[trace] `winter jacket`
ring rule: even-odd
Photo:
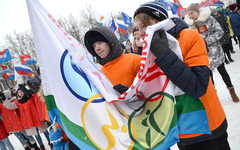
[[[41,96],[39,95],[37,95],[39,94],[35,92],[33,95],[34,100],[34,104],[35,104],[38,116],[40,120],[41,121],[45,121],[46,119],[46,105],[45,101],[43,101]]]
[[[160,57],[156,58],[155,62],[162,70],[175,85],[179,87],[182,91],[191,96],[200,98],[205,108],[207,114],[209,126],[212,134],[180,134],[179,136],[181,144],[187,145],[196,143],[207,140],[213,139],[217,137],[225,132],[227,127],[226,117],[214,87],[211,81],[209,70],[208,68],[209,64],[207,52],[204,40],[196,30],[191,29],[187,29],[188,25],[179,19],[172,19],[175,23],[177,25],[167,32],[173,36],[178,40],[180,47],[182,51],[183,62],[169,49]]]
[[[133,81],[137,74],[140,68],[140,64],[141,58],[139,55],[130,53],[128,54],[124,54],[124,52],[121,56],[114,60],[109,62],[102,66],[101,70],[104,74],[110,81],[114,86],[118,84],[122,84],[127,86],[129,87],[132,85]]]
[[[222,14],[218,14],[214,16],[213,14],[213,16],[218,22],[221,26],[224,32],[224,34],[220,40],[219,40],[221,44],[222,45],[226,44],[230,42],[231,42],[230,37],[230,33],[228,25],[225,19],[224,20],[224,16]]]
[[[230,33],[231,38],[234,34],[233,33],[233,31],[231,25],[229,16],[225,16],[227,17],[227,22]]]
[[[219,40],[221,39],[224,33],[224,32],[221,26],[214,17],[211,16],[211,11],[209,7],[204,7],[199,9],[199,16],[197,20],[196,21],[198,28],[198,29],[202,29],[202,27],[206,27],[207,29],[203,32],[200,33],[206,44],[208,52],[209,62],[209,66],[210,70],[212,70],[217,67],[224,63],[225,59],[224,53],[221,45]],[[192,25],[194,24],[194,20],[190,19],[188,15],[184,19],[187,24],[188,24],[190,28],[196,28]]]
[[[17,105],[20,112],[21,122],[24,128],[27,129],[31,128],[32,127],[39,127],[43,125],[39,118],[38,114],[36,113],[37,111],[35,107],[34,101],[34,97],[32,96],[24,103],[20,103],[19,101],[15,101],[13,102]]]
[[[18,109],[16,109],[10,110],[6,108],[3,104],[0,104],[0,110],[2,111],[2,115],[3,123],[5,127],[5,128],[8,133],[18,131],[23,131],[23,127],[20,120],[19,116],[19,112]]]
[[[20,114],[20,119],[22,124],[24,128],[24,129],[28,129],[34,127],[41,127],[43,125],[42,121],[40,121],[34,102],[34,97],[32,96],[30,96],[28,100],[26,102],[22,103],[19,102],[19,100],[17,100],[12,103],[8,102],[9,101],[4,101],[4,104],[7,109],[17,109],[18,107]]]
[[[8,134],[9,135],[5,129],[5,128],[1,119],[0,120],[0,141],[6,138],[7,136],[8,138]]]
[[[229,13],[230,21],[234,35],[240,35],[240,15],[235,11]]]

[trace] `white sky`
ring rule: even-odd
[[[74,16],[80,15],[79,11],[84,8],[87,4],[92,6],[98,12],[104,15],[107,15],[111,13],[115,14],[122,11],[132,17],[134,12],[139,6],[139,5],[151,0],[117,0],[119,1],[113,0],[38,0],[47,10],[51,14],[56,18],[59,18],[60,16],[67,17],[70,13]],[[30,23],[26,4],[26,0],[0,0],[0,45],[4,44],[3,43],[3,38],[4,34],[15,31],[22,32],[30,27]],[[187,7],[189,3],[199,1],[201,0],[180,0],[183,7]],[[169,0],[172,1],[174,0]]]

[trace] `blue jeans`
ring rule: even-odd
[[[37,128],[37,133],[39,134],[35,135],[35,137],[40,147],[43,146],[43,143],[38,130]],[[49,144],[50,141],[49,136],[49,132],[46,130],[44,131],[43,132]]]
[[[15,150],[13,146],[7,136],[6,138],[0,141],[0,149],[2,150]],[[7,148],[8,148],[9,149],[7,149]]]

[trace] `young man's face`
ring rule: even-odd
[[[109,54],[111,50],[110,46],[107,42],[97,41],[99,42],[95,42],[93,45],[93,47],[96,53],[99,57],[103,59],[107,57]]]

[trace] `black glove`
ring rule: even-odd
[[[157,30],[159,31],[155,31],[155,32],[152,39],[151,44],[150,50],[151,50],[153,54],[157,57],[159,57],[169,48],[168,45],[168,40],[166,34],[164,30]]]
[[[125,85],[119,84],[113,87],[113,88],[121,94],[122,94],[127,91],[129,87]]]

